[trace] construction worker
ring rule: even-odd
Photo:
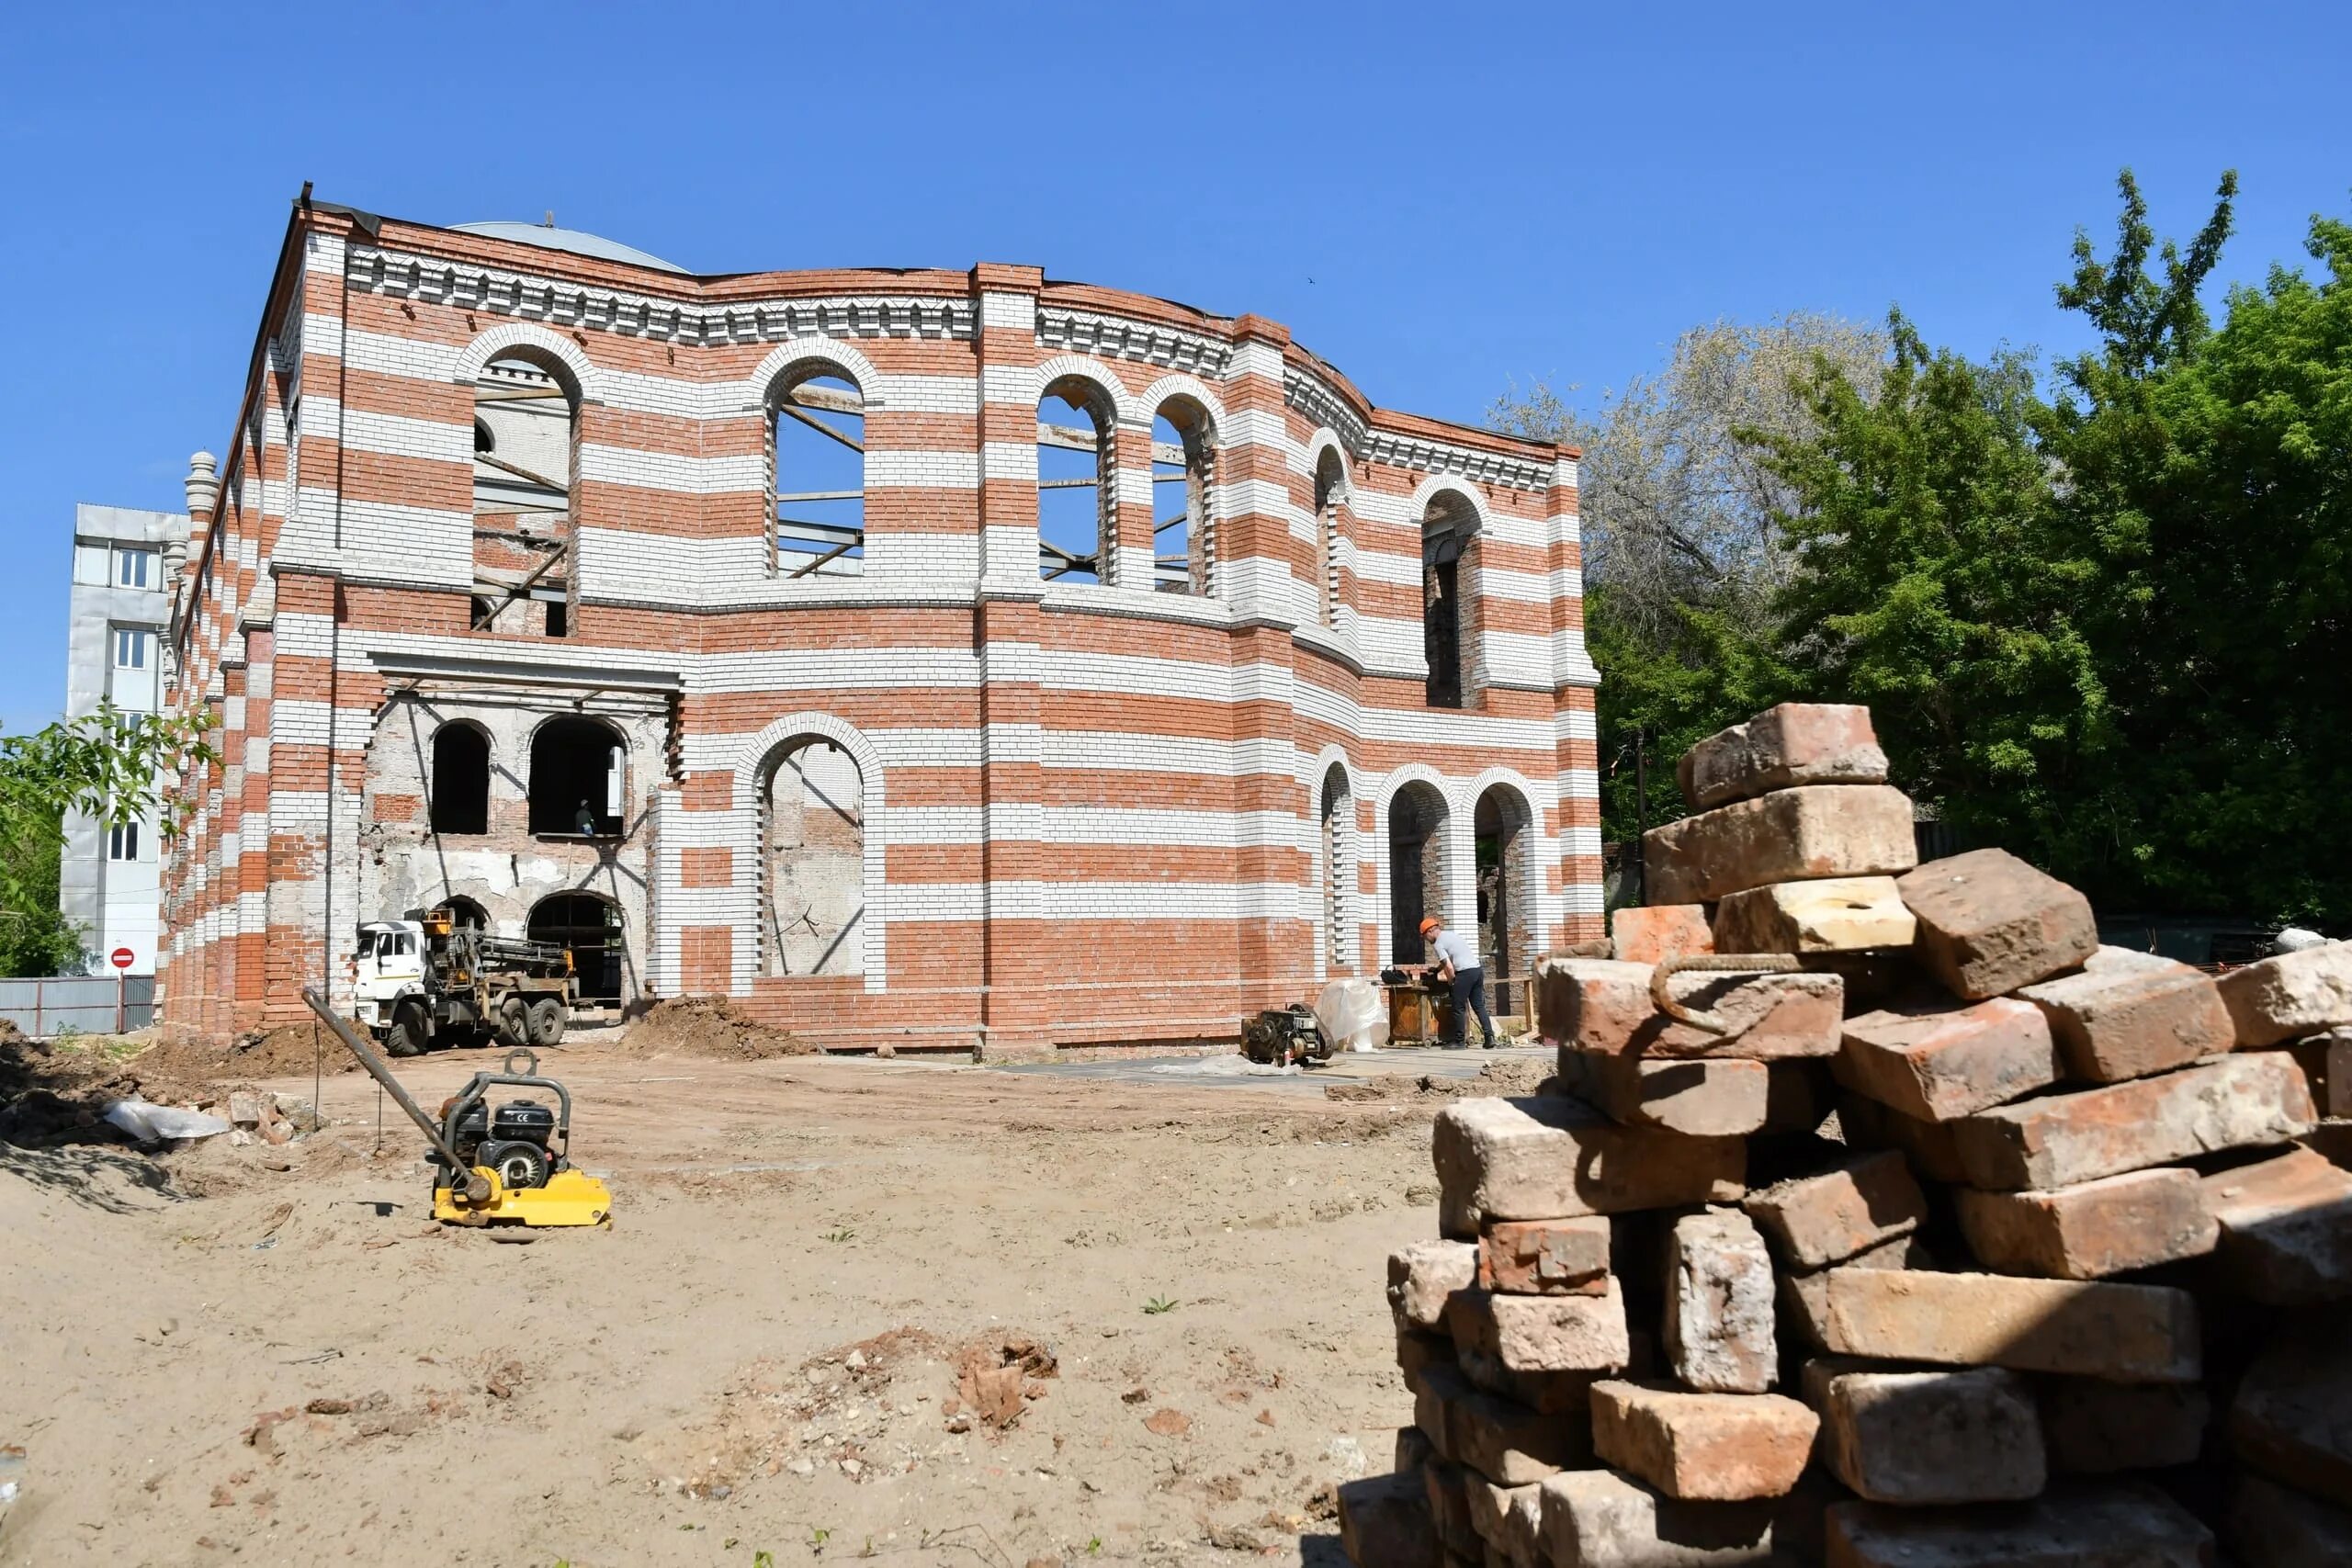
[[[1473,942],[1444,928],[1439,919],[1432,915],[1420,921],[1419,931],[1436,962],[1435,977],[1450,987],[1452,1008],[1442,1043],[1446,1049],[1466,1049],[1466,1021],[1468,1012],[1475,1009],[1483,1034],[1483,1048],[1492,1050],[1497,1043],[1494,1027],[1487,1009],[1483,966]]]

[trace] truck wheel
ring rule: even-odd
[[[501,1042],[510,1047],[526,1047],[533,1043],[532,1016],[527,1005],[521,997],[510,995],[503,1000],[498,1010],[497,1036]]]
[[[424,1049],[427,1040],[427,1018],[421,1003],[411,1000],[398,1004],[385,1038],[387,1055],[395,1057],[415,1056]]]
[[[560,1043],[568,1022],[568,1010],[561,1001],[553,998],[541,998],[532,1003],[529,1009],[530,1044],[539,1048],[551,1048]]]

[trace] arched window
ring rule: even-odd
[[[1522,990],[1535,957],[1536,886],[1532,853],[1534,815],[1528,802],[1517,787],[1498,784],[1482,792],[1474,812],[1474,847],[1480,953],[1498,1014],[1524,1013]]]
[[[768,428],[774,570],[784,579],[857,576],[863,573],[865,534],[865,397],[855,381],[832,367],[810,364],[789,370],[771,389]]]
[[[1427,662],[1426,704],[1432,708],[1461,708],[1464,705],[1465,656],[1463,631],[1469,623],[1463,611],[1464,580],[1460,565],[1477,531],[1477,515],[1463,497],[1442,491],[1430,500],[1422,521],[1423,607],[1424,654]]]
[[[481,834],[488,831],[489,743],[486,733],[471,723],[455,722],[441,724],[433,734],[429,819],[432,831],[444,834]]]
[[[1191,397],[1178,396],[1165,401],[1154,418],[1152,445],[1155,523],[1155,590],[1164,592],[1206,595],[1211,589],[1213,559],[1212,508],[1215,455],[1214,431],[1205,410]]]
[[[472,899],[462,897],[452,897],[442,901],[440,907],[449,917],[455,928],[486,932],[488,927],[488,917],[481,905]]]
[[[535,835],[578,838],[616,838],[624,833],[626,753],[620,736],[604,722],[582,716],[567,716],[547,720],[533,736],[528,792],[529,830]]]
[[[1390,802],[1387,837],[1390,872],[1391,963],[1417,964],[1425,961],[1426,947],[1418,927],[1427,914],[1444,919],[1448,910],[1447,849],[1449,807],[1442,795],[1429,783],[1415,780],[1399,790]]]
[[[1097,584],[1112,581],[1115,490],[1114,446],[1116,412],[1100,387],[1074,376],[1051,383],[1041,399],[1037,420],[1039,574],[1043,581]]]
[[[581,1002],[596,1005],[618,1005],[624,998],[624,983],[628,954],[620,908],[611,901],[593,893],[571,892],[549,896],[537,903],[527,916],[526,936],[530,940],[559,944],[571,953]]]
[[[1338,451],[1326,447],[1318,459],[1315,474],[1314,523],[1316,533],[1316,582],[1318,619],[1326,626],[1336,626],[1340,588],[1339,565],[1341,508],[1346,490],[1345,470]]]
[[[1353,893],[1356,880],[1353,821],[1354,807],[1345,770],[1336,762],[1328,770],[1322,784],[1320,818],[1325,882],[1324,899],[1327,960],[1333,970],[1353,969],[1356,953]]]
[[[560,361],[537,349],[518,349],[490,360],[476,379],[474,391],[473,471],[475,629],[563,636],[568,632],[571,581],[571,499],[577,468],[579,390]]]
[[[865,896],[864,780],[851,753],[822,739],[807,738],[787,743],[767,773],[763,794],[763,866],[767,882],[764,972],[774,976],[862,975],[864,971]]]

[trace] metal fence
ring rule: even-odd
[[[0,979],[0,1015],[29,1037],[47,1038],[67,1033],[114,1034],[148,1026],[153,1021],[153,976],[110,976],[31,979]]]

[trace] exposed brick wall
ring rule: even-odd
[[[1446,798],[1442,861],[1451,923],[1475,921],[1472,827],[1483,792],[1510,791],[1527,857],[1518,930],[1532,949],[1598,933],[1600,876],[1590,668],[1584,655],[1574,453],[1379,409],[1281,328],[986,263],[967,274],[823,272],[695,279],[389,220],[372,233],[324,209],[297,216],[263,327],[270,351],[242,400],[219,505],[193,522],[173,701],[219,714],[223,763],[180,783],[194,814],[166,872],[165,1017],[212,1032],[295,1020],[302,985],[342,986],[352,927],[395,890],[450,891],[505,854],[512,891],[611,877],[636,995],[724,990],[751,1012],[845,1045],[1093,1044],[1230,1036],[1239,1015],[1387,959],[1386,803],[1408,776]],[[491,832],[466,843],[428,832],[417,718],[518,705],[498,765],[524,770],[531,717],[618,705],[629,728],[628,831],[604,850],[533,839],[512,781],[493,788]],[[567,637],[510,611],[492,631],[469,629],[475,576],[538,559],[504,541],[511,518],[472,514],[472,380],[497,354],[530,353],[575,400]],[[814,736],[854,758],[863,794],[854,974],[775,975],[762,823],[775,759]],[[768,543],[768,416],[775,387],[817,367],[857,385],[865,403],[864,575],[791,579]],[[1064,374],[1090,381],[1113,412],[1110,582],[1040,582],[1035,423],[1043,386]],[[1208,593],[1151,592],[1151,419],[1179,397],[1209,423]],[[1479,530],[1464,563],[1467,687],[1460,712],[1425,706],[1419,619],[1421,518],[1433,502],[1475,512]],[[1343,919],[1335,958],[1321,791],[1333,765],[1346,775]],[[1316,512],[1316,465],[1332,453],[1343,475],[1328,519]]]

